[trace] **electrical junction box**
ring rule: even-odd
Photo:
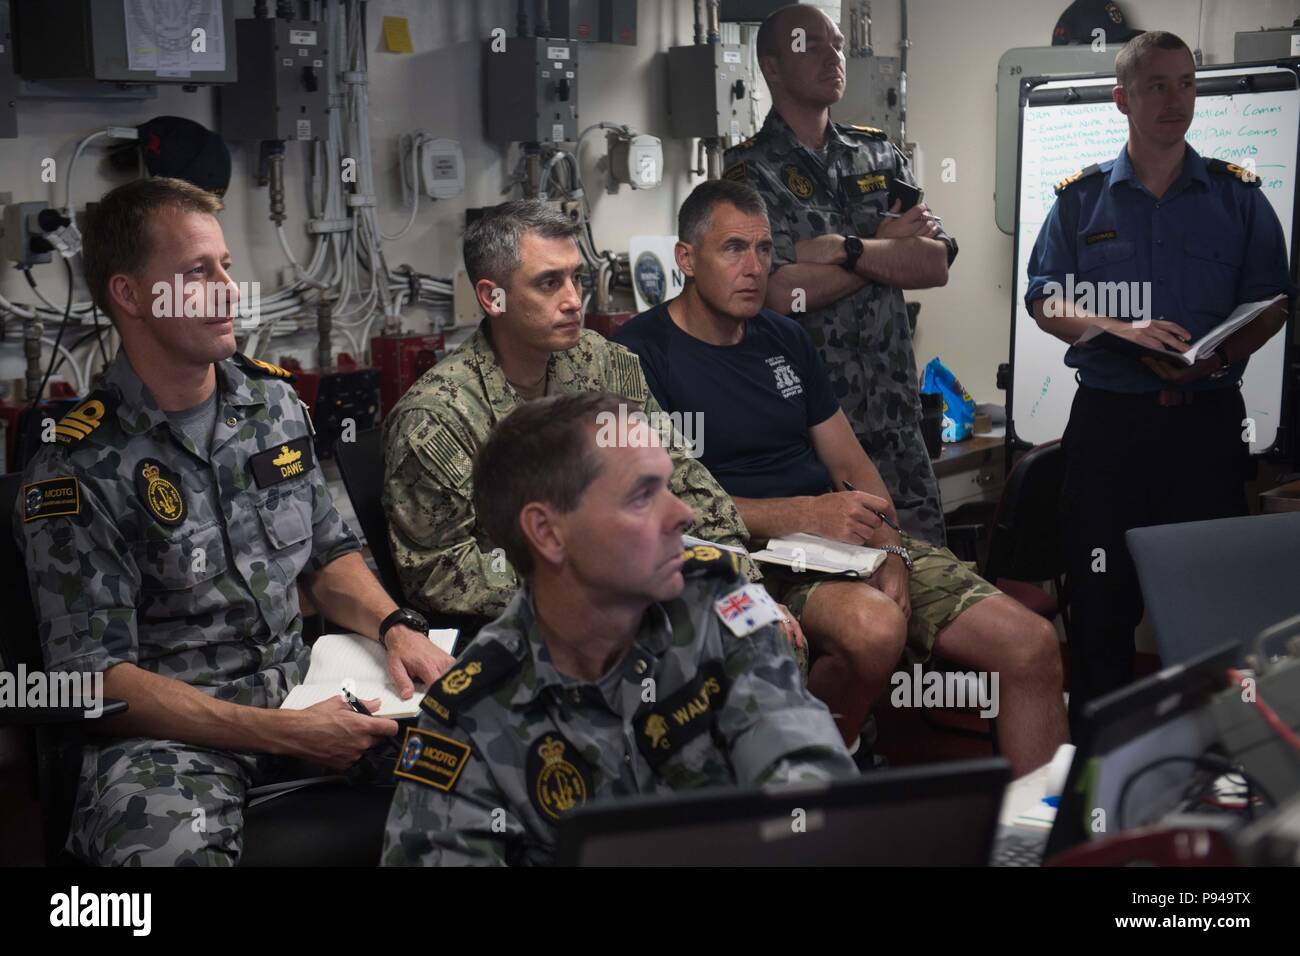
[[[206,0],[194,3],[159,3],[143,0],[10,0],[18,75],[29,80],[83,79],[118,83],[231,84],[242,78],[236,70],[234,0]]]
[[[483,52],[486,87],[485,103],[487,139],[495,143],[575,142],[578,134],[579,66],[579,44],[571,41],[534,37],[508,37],[504,49],[494,50],[495,41],[486,41]]]
[[[436,199],[447,199],[461,194],[465,187],[465,163],[462,149],[457,141],[442,138],[424,141],[420,147],[420,163],[422,186],[429,197]]]
[[[662,183],[663,162],[662,143],[657,137],[641,134],[631,137],[619,136],[609,150],[610,173],[616,181],[630,185],[635,189],[646,189],[658,187]]]
[[[328,82],[330,59],[324,23],[264,18],[240,19],[236,25],[240,83],[219,89],[220,134],[231,141],[278,141],[324,139],[328,136]]]
[[[715,43],[673,47],[669,49],[669,106],[671,136],[681,139],[696,137],[729,139],[732,146],[738,143],[753,124],[753,102],[749,95],[747,74],[744,64],[744,48],[738,44]]]

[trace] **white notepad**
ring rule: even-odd
[[[345,686],[357,697],[364,700],[379,698],[381,703],[373,715],[395,718],[418,716],[420,702],[429,685],[416,683],[412,697],[405,701],[400,698],[388,675],[386,651],[379,643],[354,633],[323,634],[312,647],[310,665],[305,680],[290,691],[281,705],[281,709],[305,709],[339,694]],[[429,640],[439,648],[450,655],[458,633],[456,629],[429,630]]]
[[[868,577],[887,559],[887,553],[877,549],[838,542],[815,535],[799,533],[769,540],[765,549],[750,554],[752,558],[760,561],[817,572],[841,574],[849,576]]]

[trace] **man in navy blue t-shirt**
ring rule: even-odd
[[[773,242],[762,199],[750,186],[723,180],[703,183],[692,192],[679,213],[676,263],[688,279],[682,295],[632,319],[614,338],[639,356],[647,383],[665,411],[693,417],[695,453],[733,499],[753,539],[762,540],[801,532],[889,551],[888,559],[868,581],[767,566],[764,583],[798,618],[815,653],[807,684],[829,706],[846,741],[852,748],[873,703],[883,695],[905,647],[920,661],[936,651],[949,661],[987,673],[998,682],[999,742],[1017,776],[1046,763],[1066,737],[1060,655],[1052,626],[974,574],[950,552],[894,530],[877,513],[897,524],[897,514],[881,476],[853,434],[808,334],[793,320],[763,308]]]

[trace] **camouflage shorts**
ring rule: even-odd
[[[958,559],[952,552],[903,533],[902,542],[913,558],[914,568],[909,577],[909,598],[912,610],[908,622],[907,653],[913,660],[924,662],[930,657],[939,632],[966,610],[983,599],[1002,593],[976,574],[971,565]],[[804,610],[811,595],[821,583],[831,580],[851,580],[843,577],[813,572],[797,572],[780,566],[766,565],[764,583],[777,601],[786,605],[796,617],[802,620]]]

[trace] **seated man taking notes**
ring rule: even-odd
[[[500,542],[525,581],[502,615],[488,625],[422,702],[421,722],[404,737],[382,860],[384,865],[545,864],[553,859],[557,824],[568,814],[594,801],[719,785],[749,786],[853,777],[856,770],[825,707],[806,691],[795,659],[779,629],[777,610],[760,585],[747,583],[732,555],[710,545],[683,550],[682,535],[692,518],[691,509],[668,489],[674,466],[645,423],[632,423],[614,440],[602,440],[602,426],[627,409],[625,397],[586,391],[523,404],[497,425],[474,460],[474,506],[491,540]]]
[[[1000,690],[998,738],[1015,774],[1024,774],[1048,761],[1066,736],[1061,667],[1055,632],[1048,623],[971,572],[949,552],[897,531],[878,515],[897,521],[887,489],[845,418],[808,334],[795,321],[763,308],[773,242],[762,200],[750,186],[723,180],[698,185],[680,209],[676,262],[688,279],[682,295],[631,320],[615,338],[638,354],[650,388],[665,411],[703,414],[703,462],[735,502],[752,536],[759,541],[800,532],[891,551],[884,564],[866,581],[767,567],[764,575],[770,591],[799,617],[812,648],[823,655],[810,668],[809,689],[832,709],[846,741],[853,743],[874,701],[882,695],[906,645],[919,660],[938,652],[946,660],[996,676]]]

